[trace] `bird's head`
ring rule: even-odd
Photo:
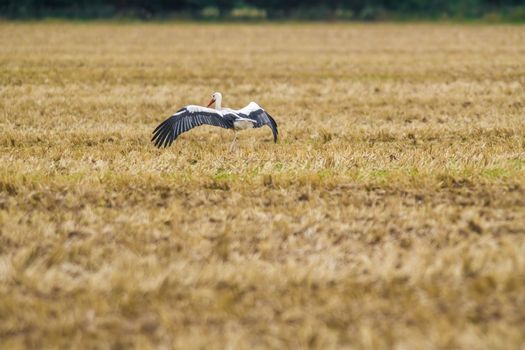
[[[222,100],[222,96],[220,92],[215,92],[211,95],[211,99],[207,106],[208,107],[209,107],[218,101],[220,101]]]

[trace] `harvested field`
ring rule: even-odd
[[[295,24],[227,25],[214,24],[10,23],[0,23],[0,317],[0,348],[271,348],[524,349],[525,340],[525,26],[403,24]],[[270,128],[240,132],[235,153],[228,152],[232,131],[205,126],[183,134],[169,149],[157,150],[149,141],[154,126],[185,104],[205,104],[213,91],[222,91],[226,107],[239,108],[254,100],[270,112],[280,125],[280,142],[273,144]]]

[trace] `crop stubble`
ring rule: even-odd
[[[400,24],[285,24],[259,25],[0,23],[0,347],[185,347],[446,348],[521,348],[525,341],[525,206],[524,147],[525,30],[523,26]],[[225,105],[236,109],[255,99],[279,122],[281,139],[274,146],[269,128],[240,133],[237,152],[227,153],[232,132],[205,126],[182,135],[170,149],[156,150],[149,142],[150,133],[158,123],[184,104],[204,104],[215,89],[223,92]]]

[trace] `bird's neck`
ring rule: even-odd
[[[215,107],[217,110],[221,110],[222,109],[221,102],[222,102],[221,99],[216,99],[215,106]]]

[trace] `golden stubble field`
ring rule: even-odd
[[[3,23],[0,31],[0,348],[328,348],[523,349],[525,342],[525,26],[283,24],[257,25]],[[253,99],[268,110],[280,124],[280,142],[274,145],[268,127],[239,134],[237,152],[228,153],[232,131],[204,126],[180,137],[170,149],[156,150],[149,141],[153,127],[184,104],[205,104],[216,90],[223,92],[225,106],[239,109]]]

